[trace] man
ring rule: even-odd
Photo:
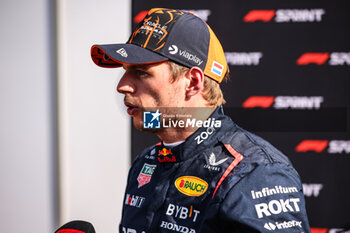
[[[228,68],[220,42],[207,24],[191,13],[175,10],[157,8],[150,10],[145,18],[135,30],[126,44],[94,45],[91,50],[92,59],[98,65],[104,67],[124,67],[125,73],[118,84],[117,91],[125,96],[124,102],[127,108],[127,113],[132,116],[135,127],[141,130],[150,130],[160,138],[161,142],[147,149],[136,159],[130,170],[125,195],[122,218],[119,231],[136,233],[171,232],[193,233],[205,232],[310,232],[305,207],[301,183],[299,177],[286,156],[262,139],[242,129],[225,116],[221,106],[224,101],[219,85],[228,74]]]

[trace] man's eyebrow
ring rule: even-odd
[[[154,62],[156,63],[140,64],[136,64],[124,65],[123,67],[124,69],[139,70],[143,70],[145,71],[153,67],[158,65],[159,64],[164,63],[162,62]]]
[[[125,68],[123,69],[136,70],[146,70],[150,67],[152,66],[149,65],[128,65],[122,68]]]

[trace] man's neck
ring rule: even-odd
[[[175,147],[179,145],[185,141],[179,141],[177,142],[169,143],[163,142],[164,146],[172,148],[173,147]]]

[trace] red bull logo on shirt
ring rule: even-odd
[[[158,156],[158,160],[160,163],[169,162],[176,162],[176,156],[172,153],[171,149],[164,148],[160,150],[159,149]]]

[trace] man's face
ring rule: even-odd
[[[172,77],[170,67],[167,62],[158,63],[149,65],[124,65],[125,73],[122,77],[117,87],[117,91],[125,95],[124,103],[127,107],[127,113],[133,117],[133,121],[136,128],[142,129],[143,120],[142,118],[144,109],[151,108],[154,110],[160,107],[177,107],[182,106],[185,96],[185,82],[183,78],[181,78],[174,82],[172,82]]]

